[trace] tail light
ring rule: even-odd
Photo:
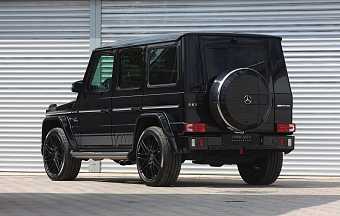
[[[204,123],[185,123],[185,132],[206,132],[206,124]]]
[[[293,123],[278,123],[277,126],[277,132],[287,133],[294,132],[295,132],[296,129],[296,125]]]

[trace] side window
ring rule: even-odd
[[[95,56],[94,63],[94,67],[92,68],[90,80],[88,88],[89,91],[106,91],[110,89],[112,84],[112,76],[114,64],[114,56],[113,52],[108,54],[104,54]]]
[[[139,48],[138,49],[134,49],[124,50],[120,53],[120,71],[119,75],[118,86],[123,89],[132,88],[136,88],[140,87],[142,81],[143,63],[143,49]]]
[[[177,62],[177,49],[174,45],[173,47],[160,48],[150,49],[149,52],[149,84],[151,85],[174,84],[177,82],[178,75]]]

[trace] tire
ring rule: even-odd
[[[146,129],[141,135],[138,141],[137,146],[136,157],[137,169],[142,182],[148,186],[169,186],[174,183],[177,179],[180,172],[182,159],[181,155],[173,153],[173,151],[167,137],[161,128],[153,126]]]
[[[49,131],[46,137],[43,146],[43,158],[45,170],[49,178],[54,181],[65,181],[74,180],[77,176],[79,172],[81,165],[81,160],[73,158],[70,153],[71,147],[65,135],[64,131],[60,128],[54,128]]]
[[[241,176],[243,180],[247,183],[251,185],[269,185],[275,182],[279,176],[281,171],[283,160],[283,156],[282,152],[270,152],[266,157],[258,159],[256,159],[254,163],[252,163],[238,164],[238,169]]]

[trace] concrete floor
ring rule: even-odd
[[[308,177],[282,176],[273,184],[269,186],[252,186],[245,184],[239,176],[219,175],[181,175],[175,185],[170,187],[148,187],[141,183],[137,174],[97,173],[81,173],[74,181],[64,182],[53,182],[43,173],[22,173],[0,172],[0,215],[140,215],[223,215],[334,215],[340,215],[340,177]]]

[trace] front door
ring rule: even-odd
[[[102,52],[96,53],[92,56],[89,68],[84,78],[84,82],[85,94],[82,94],[80,99],[79,118],[81,145],[84,147],[108,146],[112,147],[112,125],[113,121],[112,110],[112,77],[114,65],[114,51],[109,52]]]

